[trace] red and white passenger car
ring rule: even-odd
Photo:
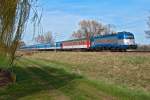
[[[69,49],[67,50],[72,49],[89,49],[91,44],[89,39],[74,39],[76,40],[63,41],[62,44],[62,49]]]

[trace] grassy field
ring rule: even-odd
[[[18,100],[16,99],[23,100],[150,100],[150,53],[118,53],[100,52],[102,53],[94,52],[56,52],[58,53],[50,52],[44,53],[37,53],[33,55],[23,57],[16,62],[16,66],[14,66],[14,70],[17,75],[17,82],[14,84],[7,87],[0,88],[0,100]]]

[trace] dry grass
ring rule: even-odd
[[[16,64],[13,68],[15,73],[16,73],[17,79],[16,83],[8,85],[8,86],[0,88],[0,100],[42,100],[40,99],[49,100],[59,100],[57,99],[66,100],[150,100],[150,92],[145,92],[141,90],[136,90],[142,87],[145,91],[149,91],[149,81],[145,79],[148,78],[149,71],[147,66],[145,64],[149,65],[149,59],[148,54],[137,54],[135,58],[130,54],[122,54],[114,53],[116,54],[106,53],[96,53],[64,52],[56,53],[50,52],[46,52],[48,53],[44,53],[29,55],[17,59]],[[132,88],[137,88],[134,90],[130,89],[127,87],[122,87],[122,85],[130,86]],[[133,66],[137,66],[142,67],[137,69]],[[141,77],[136,75],[138,72]],[[137,80],[136,78],[140,78]]]
[[[56,52],[58,53],[51,52],[47,52],[45,53],[37,53],[32,56],[32,58],[40,59],[44,60],[48,63],[51,63],[64,65],[65,69],[67,69],[77,73],[85,76],[89,78],[89,79],[105,81],[111,83],[123,86],[127,86],[132,89],[142,89],[149,92],[150,90],[150,53],[118,53],[112,52],[114,53],[108,52]]]

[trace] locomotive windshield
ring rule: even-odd
[[[134,39],[134,35],[132,33],[124,32],[120,32],[118,35],[118,39]]]
[[[125,39],[134,39],[134,36],[132,35],[129,35],[125,36]]]
[[[123,38],[128,39],[134,39],[134,36],[132,35],[125,35],[125,37]]]

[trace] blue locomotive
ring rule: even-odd
[[[135,42],[134,35],[132,33],[128,32],[118,32],[117,34],[113,34],[100,36],[92,37],[91,40],[91,49],[110,49],[119,50],[123,49],[121,50],[132,49],[136,49],[137,47],[136,43]]]

